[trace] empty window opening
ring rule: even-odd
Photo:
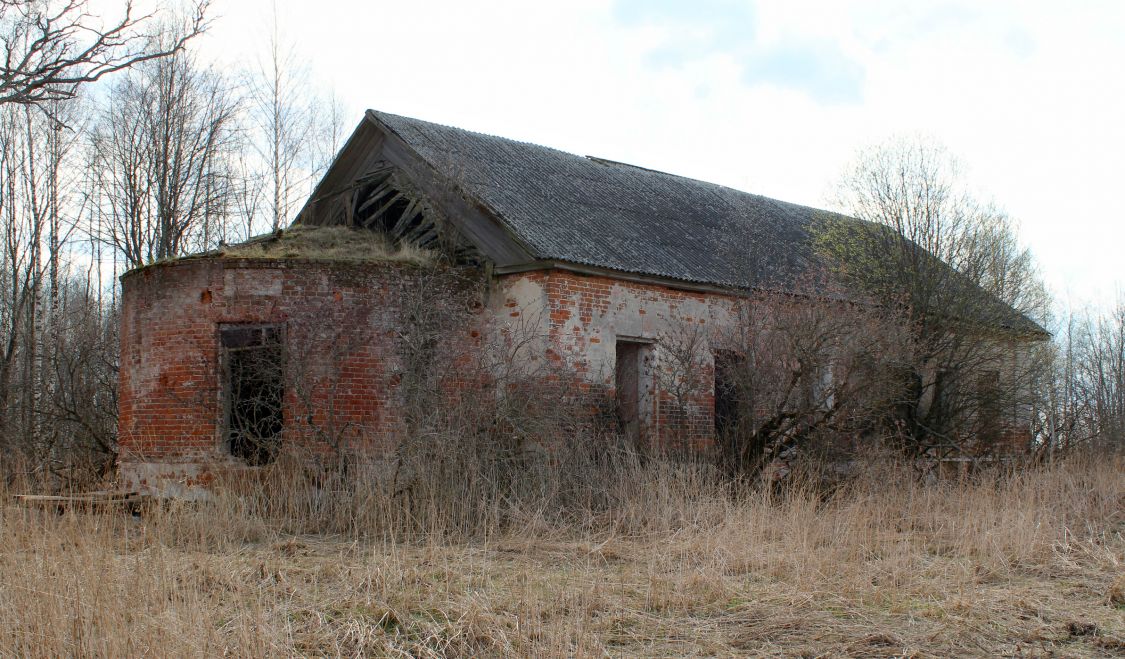
[[[725,437],[737,430],[741,414],[741,400],[740,373],[744,367],[744,359],[739,353],[729,350],[719,350],[714,353],[714,428],[717,437]]]
[[[984,410],[994,413],[998,413],[1000,407],[999,402],[1002,397],[1000,374],[999,370],[985,370],[979,375],[977,383],[977,394],[979,407]]]
[[[644,439],[645,423],[645,413],[648,385],[647,378],[647,355],[652,346],[642,342],[618,340],[616,344],[616,369],[615,376],[618,418],[621,430],[625,437],[635,442],[639,442]]]
[[[283,426],[283,351],[281,329],[276,326],[228,326],[220,330],[223,355],[226,440],[231,454],[254,466],[268,464],[276,458],[280,445]]]
[[[1000,374],[998,370],[985,370],[979,375],[977,383],[977,392],[978,436],[986,442],[995,442],[1002,436],[1005,423],[1003,397],[1000,379]]]

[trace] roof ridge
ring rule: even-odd
[[[741,194],[748,195],[773,202],[838,215],[842,213],[802,203],[785,200],[759,194],[731,186],[713,182],[687,175],[668,172],[635,164],[592,155],[583,155],[539,143],[512,138],[441,123],[368,108],[367,113],[398,135],[402,137],[390,122],[384,120],[383,116],[418,124],[423,124],[513,144],[538,148],[572,157],[580,161],[592,162],[605,165],[616,165],[679,179],[690,182],[728,190]]]
[[[367,112],[372,114],[383,123],[387,124],[381,117],[391,117],[415,123],[425,124],[509,143],[538,148],[566,155],[581,160],[594,162],[605,165],[617,165],[677,178],[718,187],[726,188],[744,194],[755,194],[740,189],[712,182],[682,174],[678,174],[626,162],[598,156],[580,154],[544,144],[469,129],[447,124],[376,110],[368,108]],[[769,197],[765,198],[784,203],[794,203]],[[396,134],[393,126],[389,126]]]
[[[529,141],[521,140],[485,132],[468,129],[457,126],[381,111],[369,108],[366,112],[397,133],[389,123],[383,120],[383,117],[391,117],[411,122],[429,125],[470,134],[475,136],[488,138],[516,144],[544,149],[564,154],[578,158],[583,158],[583,156],[554,147]]]

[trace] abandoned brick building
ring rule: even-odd
[[[247,243],[139,268],[122,277],[123,295],[119,411],[120,472],[127,485],[181,494],[206,481],[219,469],[268,463],[280,443],[311,441],[327,426],[347,430],[332,435],[388,449],[405,428],[402,407],[404,365],[395,343],[419,316],[403,293],[406,282],[427,293],[427,251],[449,253],[451,267],[477,273],[476,309],[442,340],[463,346],[462,359],[499,327],[530,330],[533,358],[573,377],[576,388],[594,389],[613,399],[625,429],[657,444],[671,436],[703,447],[712,441],[716,423],[716,388],[708,387],[674,403],[653,373],[661,333],[672,327],[720,327],[731,322],[734,303],[747,289],[793,294],[817,260],[809,229],[821,211],[642,168],[369,110],[289,230]],[[703,382],[715,382],[717,353],[704,344],[698,369]]]

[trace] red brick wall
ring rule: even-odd
[[[290,260],[237,260],[196,258],[145,268],[123,278],[119,423],[121,474],[127,484],[175,483],[186,489],[208,480],[218,468],[242,468],[224,447],[220,363],[219,328],[224,323],[276,324],[283,327],[287,350],[284,442],[318,448],[362,446],[377,451],[389,449],[405,430],[399,388],[403,363],[395,344],[399,334],[411,332],[395,291],[415,272],[410,266],[372,263],[352,264]],[[651,343],[646,390],[641,403],[645,440],[654,448],[713,450],[714,404],[712,347],[719,347],[737,301],[731,297],[558,270],[502,275],[492,282],[486,309],[446,339],[458,346],[442,372],[442,391],[473,405],[484,395],[478,388],[488,377],[478,350],[528,340],[519,360],[538,361],[541,368],[518,368],[548,382],[542,397],[561,414],[603,414],[611,421],[616,397],[616,344],[618,340]],[[693,333],[698,340],[691,364],[676,363],[676,343]]]
[[[397,280],[410,273],[410,267],[391,264],[349,264],[287,260],[250,260],[198,258],[149,267],[124,277],[119,412],[119,434],[123,475],[143,464],[238,463],[225,453],[222,419],[219,328],[223,323],[276,324],[284,327],[286,348],[285,442],[353,446],[358,442],[389,446],[404,423],[395,401],[398,366],[393,344],[402,322],[392,291]],[[492,315],[499,324],[519,324],[545,337],[546,343],[535,350],[554,376],[571,380],[569,390],[585,396],[593,412],[611,407],[615,392],[614,346],[619,337],[660,342],[685,326],[707,327],[729,307],[729,298],[560,271],[503,276],[496,282]],[[650,438],[666,444],[678,442],[709,446],[712,426],[711,362],[701,362],[695,372],[701,385],[687,395],[670,392],[661,374],[669,365],[654,347],[653,377],[645,411]],[[480,326],[463,330],[467,341],[478,341]]]
[[[145,486],[180,495],[209,480],[218,469],[244,467],[224,446],[219,334],[221,324],[275,324],[283,327],[286,347],[285,443],[328,450],[332,446],[387,450],[405,429],[399,387],[403,365],[396,338],[410,331],[401,304],[402,283],[420,271],[398,264],[193,258],[149,267],[123,277],[119,422],[121,474],[126,486]],[[493,281],[485,310],[451,331],[452,356],[442,371],[442,391],[473,404],[483,395],[477,387],[488,379],[476,358],[482,349],[528,340],[520,359],[538,363],[545,399],[565,413],[612,415],[616,392],[616,341],[650,342],[647,387],[642,403],[646,442],[663,449],[713,450],[714,368],[711,350],[731,323],[735,298],[558,270],[502,275]],[[692,335],[698,340],[691,364],[676,363],[676,345]],[[564,400],[579,401],[579,408],[564,408]]]
[[[236,260],[200,258],[149,267],[123,277],[119,425],[121,474],[127,485],[187,490],[211,478],[216,467],[241,465],[225,451],[220,386],[219,325],[226,323],[278,324],[284,328],[286,351],[285,440],[321,449],[332,443],[353,447],[358,442],[386,445],[403,424],[395,401],[396,363],[394,343],[401,321],[394,302],[395,283],[412,272],[410,266],[391,264],[348,264],[291,260]]]

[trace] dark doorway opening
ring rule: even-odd
[[[985,370],[979,376],[977,382],[977,434],[980,441],[990,447],[995,446],[1002,437],[1005,421],[1002,390],[1000,380],[1000,374],[998,370]]]
[[[615,378],[618,419],[622,434],[630,440],[639,444],[644,437],[644,411],[647,389],[646,357],[651,345],[645,342],[618,340],[616,344],[616,367]]]
[[[227,326],[220,329],[223,354],[226,434],[230,453],[252,465],[260,466],[272,462],[276,457],[280,447],[283,422],[282,402],[284,393],[282,332],[280,326]]]
[[[719,350],[714,352],[714,428],[716,437],[722,439],[728,437],[737,430],[741,415],[742,393],[739,384],[739,375],[744,367],[744,357],[737,352],[728,350]]]

